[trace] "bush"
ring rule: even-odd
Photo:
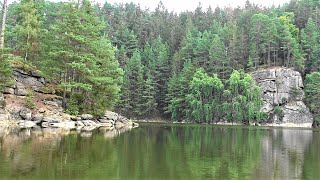
[[[77,93],[76,93],[72,95],[68,101],[67,106],[66,112],[69,114],[74,115],[80,115],[78,114],[82,113],[83,109],[81,106],[83,103],[83,96]]]
[[[33,101],[33,93],[32,92],[28,92],[28,93],[25,99],[25,106],[30,109],[34,109],[35,107],[35,105]]]
[[[274,109],[274,115],[277,115],[280,121],[282,121],[284,117],[284,113],[280,106],[276,106]]]

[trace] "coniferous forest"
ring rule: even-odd
[[[306,102],[315,116],[315,120],[320,119],[320,38],[320,2],[316,0],[292,0],[288,3],[278,7],[262,7],[247,1],[244,7],[204,8],[200,5],[193,11],[171,12],[160,2],[155,10],[144,9],[136,4],[92,4],[87,0],[76,2],[53,2],[42,0],[22,0],[8,5],[4,38],[4,47],[1,52],[0,71],[2,75],[0,79],[2,87],[6,84],[11,71],[10,64],[19,64],[24,67],[32,67],[41,70],[42,75],[56,84],[63,98],[63,105],[69,114],[90,113],[100,115],[107,109],[113,109],[123,115],[136,119],[153,118],[171,119],[175,121],[185,121],[213,123],[222,120],[234,122],[264,121],[267,115],[259,111],[262,105],[260,88],[255,85],[250,73],[258,69],[276,66],[292,67],[303,75],[305,82]]]

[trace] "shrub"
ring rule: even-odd
[[[33,93],[32,92],[28,92],[28,93],[25,99],[25,106],[30,109],[34,109],[35,107],[35,105],[33,101]]]

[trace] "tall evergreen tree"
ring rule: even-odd
[[[38,11],[35,4],[33,0],[21,0],[21,1],[16,12],[17,14],[17,23],[14,29],[14,31],[17,37],[17,49],[19,52],[20,56],[21,56],[26,60],[36,62],[40,47],[39,37],[40,31],[40,27],[41,23],[39,18]]]
[[[83,0],[81,4],[65,3],[61,11],[60,17],[51,28],[52,34],[54,40],[51,44],[49,51],[49,57],[44,63],[43,72],[54,78],[60,79],[60,84],[63,89],[64,105],[67,108],[67,92],[70,92],[71,97],[76,94],[82,94],[81,102],[82,106],[81,111],[91,112],[97,115],[101,115],[106,108],[110,108],[115,102],[120,87],[122,71],[114,57],[114,49],[106,37],[101,34],[104,25],[94,15],[94,11],[89,1]]]

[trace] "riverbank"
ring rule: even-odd
[[[0,93],[0,126],[7,127],[12,127],[16,126],[22,128],[28,128],[41,127],[50,128],[75,129],[89,131],[102,127],[111,129],[115,128],[132,127],[137,127],[138,125],[125,117],[110,111],[105,111],[104,116],[100,117],[95,117],[90,114],[81,114],[77,116],[73,116],[65,112],[63,105],[60,89],[57,85],[44,79],[37,70],[31,69],[23,69],[15,68],[13,71],[13,85],[5,87],[3,93]]]
[[[294,128],[299,128],[308,129],[313,128],[311,123],[302,123],[298,124],[292,123],[280,123],[282,124],[276,123],[262,123],[264,124],[253,123],[247,124],[237,123],[221,122],[209,124],[210,123],[203,123],[185,122],[177,122],[167,121],[163,121],[149,120],[151,121],[145,120],[134,120],[134,122],[144,124],[152,123],[165,124],[175,124],[180,125],[178,124],[185,125],[209,125],[216,126],[214,125],[223,126],[241,126],[260,127],[275,127]]]

